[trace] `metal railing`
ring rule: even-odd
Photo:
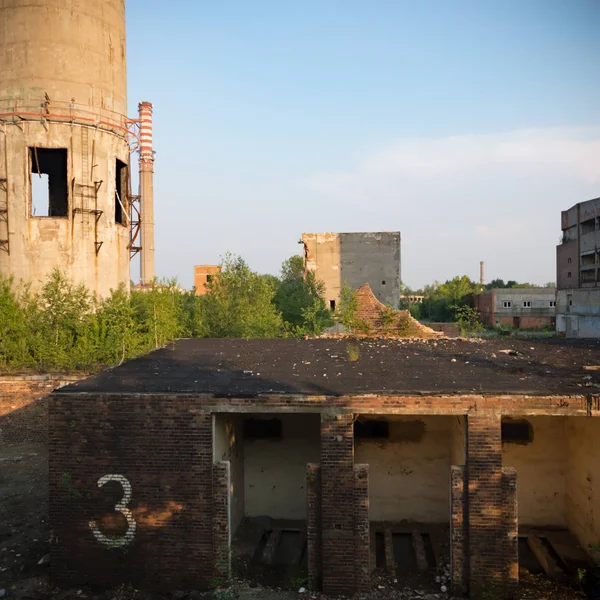
[[[47,99],[33,99],[11,98],[9,99],[0,99],[0,123],[13,124],[19,126],[22,122],[29,121],[39,122],[46,127],[48,123],[59,123],[83,125],[110,132],[128,141],[133,152],[139,144],[139,119],[131,119],[124,115],[111,110],[93,106]]]

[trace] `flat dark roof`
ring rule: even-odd
[[[600,370],[585,370],[584,366],[600,365],[600,340],[589,341],[556,339],[410,340],[332,338],[326,339],[182,339],[168,346],[57,390],[54,394],[85,393],[143,393],[162,394],[191,393],[236,397],[277,394],[327,395],[331,396],[373,394],[387,395],[498,394],[561,395],[600,394]]]

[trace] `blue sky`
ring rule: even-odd
[[[257,271],[277,273],[282,260],[301,249],[297,242],[303,232],[400,230],[402,234],[402,278],[413,287],[463,274],[477,278],[480,259],[486,262],[486,278],[518,279],[541,283],[555,279],[555,248],[560,232],[560,210],[600,194],[600,2],[596,0],[426,0],[420,1],[346,0],[174,2],[127,0],[129,107],[133,116],[141,99],[154,102],[156,264],[158,276],[177,276],[186,288],[192,285],[193,264],[215,264],[227,250],[242,255]]]

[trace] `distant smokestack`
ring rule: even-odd
[[[485,284],[484,269],[484,261],[480,261],[480,284],[483,285]]]
[[[152,147],[152,104],[148,102],[142,102],[138,105],[140,122],[139,167],[140,180],[139,184],[141,233],[141,263],[140,278],[142,284],[150,283],[155,278],[154,253],[154,222],[153,187],[154,157]]]

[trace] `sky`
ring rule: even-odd
[[[240,255],[258,272],[278,274],[283,259],[302,251],[298,241],[303,232],[400,231],[402,238],[402,280],[412,288],[464,274],[478,279],[480,261],[486,261],[486,280],[501,278],[541,284],[555,280],[555,249],[560,237],[560,210],[600,195],[600,0],[239,0],[159,2],[155,0],[126,0],[129,114],[136,115],[139,100],[154,104],[156,271],[159,278],[176,276],[184,287],[192,288],[194,264],[217,264],[225,251]]]

